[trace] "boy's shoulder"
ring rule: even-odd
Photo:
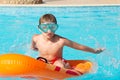
[[[40,36],[42,34],[34,34],[33,37]]]
[[[55,36],[61,39],[66,39],[66,38],[59,35],[55,34]]]
[[[39,37],[41,35],[39,34],[35,34],[34,33],[33,38]]]
[[[40,34],[34,34],[32,38],[33,41],[36,41],[40,36]]]
[[[63,38],[62,36],[55,34],[56,37]]]

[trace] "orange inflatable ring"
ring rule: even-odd
[[[44,63],[43,61],[39,61],[29,56],[24,55],[20,54],[10,53],[6,53],[8,54],[1,54],[0,57],[0,77],[33,77],[37,78],[39,77],[53,79],[61,79],[73,77],[82,75],[90,71],[91,67],[92,67],[92,63],[90,61],[82,60],[67,60],[70,64],[73,67],[77,70],[79,70],[79,73],[75,72],[74,69],[69,69],[61,68],[57,66],[55,66],[51,64]]]

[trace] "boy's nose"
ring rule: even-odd
[[[52,31],[50,29],[46,32],[51,33]]]

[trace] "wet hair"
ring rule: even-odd
[[[52,22],[56,24],[57,24],[57,21],[55,16],[51,14],[46,14],[42,16],[39,21],[39,24],[46,22]]]

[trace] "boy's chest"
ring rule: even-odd
[[[58,42],[54,43],[50,42],[41,42],[37,43],[37,46],[40,51],[45,52],[53,52],[51,53],[56,52],[57,52],[63,47],[62,43]]]

